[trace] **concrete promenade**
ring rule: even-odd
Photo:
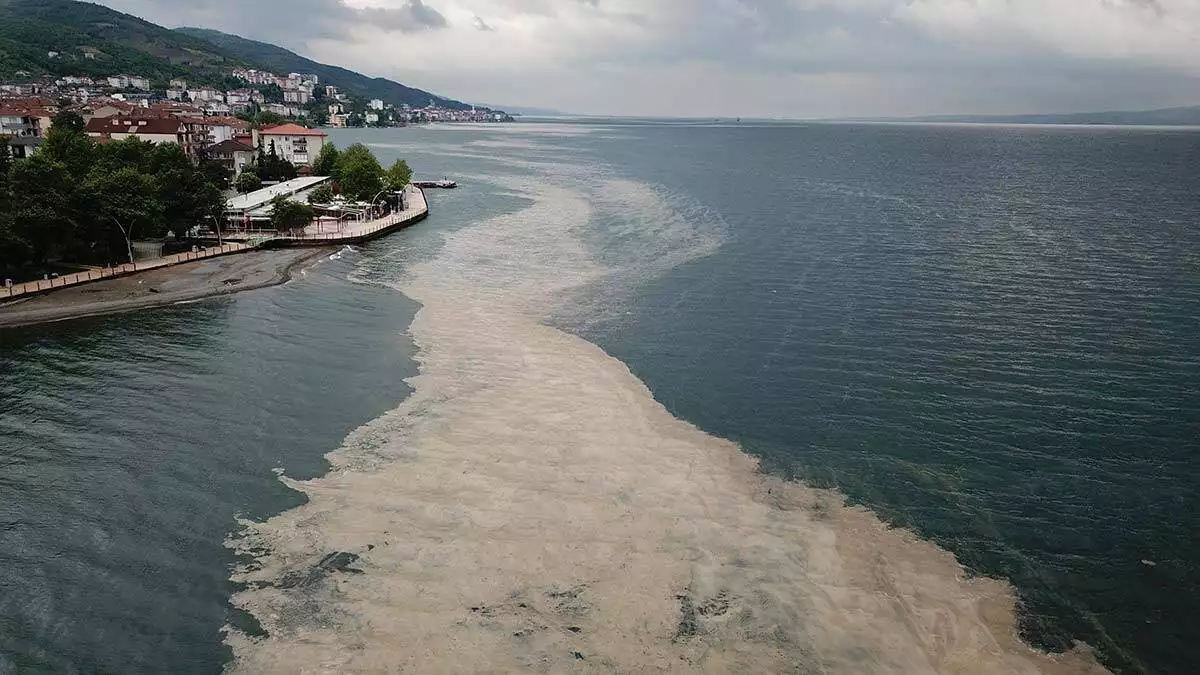
[[[422,190],[411,185],[405,189],[405,199],[407,208],[392,213],[385,217],[367,221],[349,221],[336,227],[330,223],[315,223],[308,226],[303,234],[274,236],[269,242],[274,245],[328,245],[359,243],[418,222],[428,215],[428,205]]]
[[[230,243],[195,252],[187,252],[147,261],[128,263],[115,267],[83,271],[50,279],[27,282],[0,289],[0,300],[12,299],[100,280],[113,278],[214,257],[266,248],[289,246],[318,246],[361,243],[420,221],[428,216],[428,205],[422,190],[410,185],[406,189],[407,208],[378,219],[360,222],[347,222],[334,232],[329,225],[315,224],[308,226],[303,234],[289,235],[248,233],[241,236],[233,235],[225,237]]]

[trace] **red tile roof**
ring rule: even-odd
[[[220,143],[206,147],[206,151],[217,153],[250,152],[254,152],[255,148],[251,145],[240,142],[236,140],[225,140]]]
[[[227,126],[237,130],[249,130],[251,126],[248,122],[237,117],[219,116],[213,116],[215,117],[206,118],[212,123]]]
[[[260,130],[260,135],[304,136],[319,136],[324,137],[328,135],[318,129],[309,129],[293,123],[288,123],[272,127],[265,128]]]
[[[85,131],[90,134],[137,134],[176,135],[180,133],[183,126],[179,119],[170,117],[126,117],[119,116],[104,118],[93,118],[86,123]]]

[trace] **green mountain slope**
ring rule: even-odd
[[[274,72],[285,74],[290,72],[311,73],[318,75],[323,83],[336,85],[349,94],[369,99],[377,98],[393,104],[407,104],[417,107],[423,107],[431,101],[449,109],[467,109],[471,105],[442,97],[383,78],[372,78],[344,68],[318,63],[277,46],[251,40],[214,30],[188,27],[177,29],[176,33],[211,43],[223,53],[251,62],[257,63]]]
[[[238,86],[227,74],[235,67],[257,68],[283,74],[295,72],[316,73],[323,83],[334,85],[353,96],[421,107],[432,101],[447,108],[465,109],[471,106],[382,78],[372,78],[344,68],[318,63],[281,48],[216,31],[194,28],[171,30],[100,5],[72,0],[0,0],[0,81],[20,80],[19,71],[28,72],[30,77],[76,75],[99,77],[123,74],[141,75],[161,84],[174,77],[183,77],[194,83],[228,87]],[[94,58],[85,58],[85,51],[93,52]]]
[[[161,81],[182,75],[203,82],[218,82],[229,69],[246,63],[220,53],[211,44],[99,5],[69,0],[0,0],[0,77],[11,78],[21,69],[33,75],[86,75],[94,77],[126,73],[142,75]],[[84,49],[95,50],[94,58],[85,58]],[[58,57],[49,57],[51,51],[60,53]]]

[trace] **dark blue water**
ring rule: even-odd
[[[722,243],[713,254],[657,274],[617,276],[593,292],[611,306],[593,317],[564,312],[563,322],[625,361],[676,414],[745,445],[768,470],[843,490],[850,499],[941,543],[973,571],[1010,578],[1021,596],[1025,637],[1050,648],[1085,639],[1120,672],[1191,673],[1200,661],[1200,441],[1200,133],[1157,130],[788,125],[702,126],[605,123],[554,127],[370,130],[339,132],[336,142],[369,141],[385,162],[404,155],[422,177],[454,176],[464,187],[432,195],[433,218],[286,286],[172,309],[0,334],[0,672],[218,673],[227,658],[220,626],[252,623],[228,610],[230,553],[222,544],[242,517],[260,518],[295,505],[300,498],[275,480],[274,468],[300,478],[319,474],[346,433],[396,405],[406,394],[412,348],[402,333],[417,307],[381,282],[436,251],[444,234],[528,203],[504,187],[506,176],[555,181],[596,199],[592,221],[582,235],[600,259],[658,269],[627,223],[662,215],[619,210],[603,198],[613,179],[648,186],[687,218],[715,219]]]
[[[1077,638],[1095,645],[1111,666],[1129,672],[1191,673],[1200,660],[1200,321],[1200,134],[1167,130],[816,126],[805,128],[633,128],[624,132],[642,142],[598,141],[593,151],[636,176],[717,206],[728,224],[728,239],[717,253],[636,290],[631,313],[592,329],[588,336],[631,365],[673,412],[762,456],[766,469],[839,489],[892,521],[938,541],[975,572],[1010,578],[1020,591],[1025,637],[1045,647],[1064,648]]]

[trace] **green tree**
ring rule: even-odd
[[[276,84],[267,84],[265,85],[259,85],[257,89],[264,97],[267,102],[276,103],[281,103],[284,99],[284,92],[282,88]]]
[[[256,191],[262,188],[262,181],[256,173],[249,166],[244,170],[235,181],[235,188],[238,192],[243,194]]]
[[[13,196],[11,188],[11,167],[12,161],[7,138],[0,138],[0,269],[16,268],[27,262],[33,249],[25,239],[13,214]]]
[[[6,210],[0,212],[0,269],[6,270],[18,268],[27,262],[32,254],[32,248],[28,241],[24,239],[11,212]]]
[[[334,199],[334,193],[332,187],[329,183],[325,183],[310,192],[307,199],[309,204],[328,204]]]
[[[316,176],[334,176],[336,179],[336,169],[339,156],[339,151],[332,142],[325,141],[322,146],[312,165],[312,174]]]
[[[382,190],[384,172],[378,161],[367,147],[361,144],[354,144],[343,150],[337,160],[336,169],[341,192],[349,198],[364,201],[370,200]]]
[[[290,232],[294,234],[302,233],[305,227],[311,223],[315,216],[314,209],[309,205],[293,201],[281,195],[272,199],[271,222],[274,228],[280,232]]]
[[[64,164],[70,173],[81,181],[90,169],[95,157],[97,144],[83,132],[84,125],[78,114],[66,110],[56,116],[43,144],[38,153]]]
[[[171,143],[153,146],[149,158],[149,171],[157,187],[157,198],[163,208],[164,227],[171,230],[179,237],[204,220],[215,208],[214,202],[220,201],[220,189],[209,181],[201,168],[193,164],[180,145]]]
[[[263,110],[258,113],[254,119],[254,125],[259,128],[269,127],[284,123],[287,121],[285,117],[271,111]]]
[[[55,250],[60,250],[74,234],[79,225],[73,205],[78,202],[77,186],[65,164],[39,152],[30,158],[14,164],[10,171],[12,202],[9,225],[13,237],[25,243],[29,257],[35,262],[44,262]]]
[[[96,171],[87,187],[93,199],[95,217],[100,222],[115,227],[123,238],[129,262],[134,262],[132,242],[136,236],[162,236],[164,229],[164,205],[158,199],[159,187],[151,176],[141,172],[133,166],[127,166],[115,171]]]
[[[270,141],[265,152],[262,147],[260,137],[260,146],[258,156],[254,162],[246,167],[243,171],[252,171],[263,181],[285,181],[295,178],[298,174],[297,168],[291,163],[279,156],[276,150],[275,141]]]
[[[405,160],[401,159],[393,163],[386,173],[384,182],[387,189],[393,191],[399,191],[403,189],[411,182],[412,172]]]
[[[206,160],[201,162],[199,168],[204,175],[207,182],[222,190],[229,188],[231,184],[231,170],[219,162],[211,160]]]
[[[55,115],[52,121],[52,128],[79,133],[83,133],[86,126],[84,119],[76,112],[69,110],[64,110]]]
[[[10,175],[12,163],[12,157],[9,145],[9,139],[6,137],[0,137],[0,212],[6,212],[11,206],[12,192],[11,194]]]

